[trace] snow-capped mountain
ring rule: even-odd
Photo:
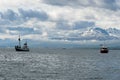
[[[103,29],[99,28],[90,28],[86,30],[87,31],[82,32],[81,36],[87,36],[88,37],[93,36],[97,36],[95,37],[100,36],[109,36],[109,33]]]
[[[104,40],[119,40],[120,38],[116,36],[115,36],[115,31],[111,30],[111,32],[109,31],[110,29],[108,29],[106,30],[106,29],[103,29],[98,27],[87,28],[85,31],[83,31],[81,33],[74,33],[74,36],[68,37],[68,38],[66,38],[67,40],[96,40],[96,41],[104,41]],[[118,31],[116,28],[115,30],[117,30],[118,32],[117,32],[118,35],[118,32],[120,33],[120,31]],[[73,33],[72,34],[73,35]],[[113,31],[113,32],[112,31]],[[114,34],[113,33],[114,33]],[[76,37],[75,36],[76,36]]]
[[[93,27],[95,28],[90,28],[85,31],[81,33],[81,37],[87,40],[117,40],[118,38],[118,37],[111,35],[110,34],[107,30],[97,27]]]

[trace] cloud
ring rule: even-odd
[[[4,19],[0,19],[0,27],[3,27],[3,25],[9,25],[10,23],[10,21]]]
[[[30,8],[29,10],[19,9],[17,11],[11,10],[13,9],[9,9],[5,11],[1,11],[0,14],[0,28],[1,26],[0,32],[3,33],[14,35],[23,34],[21,35],[36,34],[41,34],[41,32],[40,27],[38,30],[37,26],[40,24],[36,24],[40,22],[38,21],[47,21],[48,17],[48,15],[43,11],[31,10]],[[34,29],[36,28],[37,30]]]
[[[69,21],[61,20],[59,21],[57,21],[56,25],[57,29],[66,30],[75,30],[82,29],[90,27],[94,27],[95,25],[95,23],[94,22],[86,21],[78,21],[74,23],[70,24]]]
[[[113,10],[115,10],[119,8],[117,4],[119,1],[120,0],[73,0],[75,1],[71,0],[62,0],[58,1],[52,0],[44,0],[45,3],[58,6],[65,6],[78,7],[95,7],[108,9]]]
[[[77,21],[79,22],[75,22],[74,29],[79,29],[83,28],[94,27],[95,25],[95,23],[94,22],[86,21]]]
[[[2,19],[6,19],[12,21],[17,19],[18,15],[17,13],[16,13],[12,10],[8,9],[7,11],[2,13],[1,11],[0,15]]]
[[[39,11],[33,10],[29,9],[31,10],[26,10],[20,9],[18,10],[20,14],[20,17],[25,19],[36,18],[40,20],[44,21],[48,19],[48,15],[43,11]]]
[[[71,27],[68,23],[68,21],[60,20],[61,21],[57,21],[56,25],[57,29],[66,30],[70,30],[71,28]]]
[[[39,6],[42,6],[40,4],[41,0],[40,1],[38,0],[33,0],[35,1],[31,0],[21,0],[23,1],[19,0],[9,0],[11,1],[5,0],[0,0],[0,4],[1,10],[5,10],[10,9],[17,10],[18,8],[29,9],[33,9]]]
[[[13,9],[8,9],[8,10],[4,12],[0,12],[0,15],[1,19],[6,20],[13,21],[18,20],[22,20],[20,19],[24,20],[28,20],[32,18],[34,18],[38,19],[42,21],[44,21],[48,19],[48,15],[43,11],[31,10],[33,9],[25,10],[20,8],[19,10],[18,8],[18,13],[12,10]]]
[[[0,14],[0,24],[1,30],[0,28],[0,33],[11,35],[17,35],[19,34],[24,35],[33,34],[37,34],[41,35],[42,33],[40,29],[41,28],[36,28],[41,25],[37,24],[41,21],[42,22],[47,21],[48,17],[48,15],[43,11],[42,10],[40,11],[29,9],[30,10],[19,9],[16,11],[15,11],[11,9],[7,9],[6,11],[1,11]]]
[[[19,33],[22,35],[35,34],[41,34],[41,32],[36,30],[33,29],[35,28],[29,28],[21,27],[17,27],[11,28],[13,27],[8,27],[7,30],[9,30],[11,32],[15,31],[14,32],[16,31],[17,33],[16,34],[20,34]],[[15,36],[15,32],[14,34]]]

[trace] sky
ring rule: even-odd
[[[110,32],[111,28],[118,31],[119,34],[120,32],[120,0],[0,0],[0,40],[8,40],[12,41],[17,40],[19,34],[20,36],[21,34],[22,39],[26,39],[36,41],[40,43],[53,44],[57,44],[55,43],[62,44],[60,43],[69,44],[74,44],[83,43],[88,44],[91,42],[95,44],[97,41],[110,40],[119,40],[119,39],[116,34],[110,34]],[[100,37],[95,37],[98,35]]]

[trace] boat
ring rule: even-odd
[[[108,53],[108,51],[109,53],[108,48],[104,47],[105,48],[101,48],[100,51],[102,53]]]
[[[103,46],[100,48],[100,53],[108,53],[109,51],[107,47]]]
[[[19,45],[16,45],[15,48],[16,51],[29,51],[29,49],[27,45],[27,40],[21,48],[21,40],[19,35],[18,42],[19,40]]]

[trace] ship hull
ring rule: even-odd
[[[26,52],[30,50],[28,49],[19,48],[15,47],[15,50],[18,51],[26,51]]]
[[[109,52],[107,48],[101,48],[100,53],[108,53]]]
[[[104,50],[106,51],[99,51],[102,53],[108,53],[108,51]]]

